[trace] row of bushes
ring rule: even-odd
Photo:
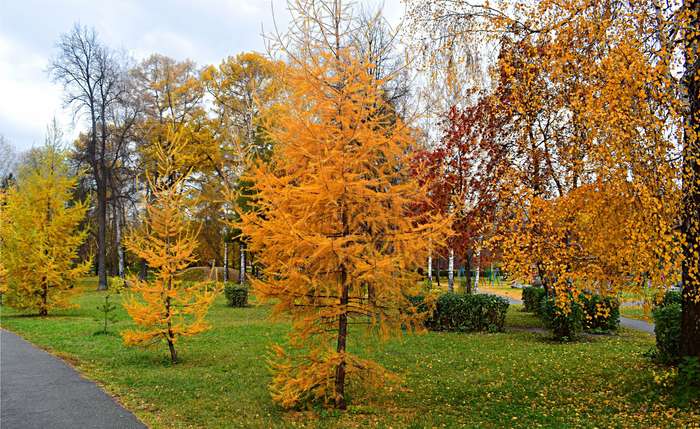
[[[429,330],[440,331],[470,332],[475,331],[498,332],[503,330],[506,315],[509,304],[506,299],[495,295],[446,293],[438,297],[433,311],[425,321],[425,325]],[[248,297],[248,289],[234,283],[225,283],[224,292],[228,305],[232,307],[246,307]],[[427,311],[424,296],[414,296],[407,299],[420,311]]]
[[[430,315],[426,318],[425,323],[426,328],[435,331],[468,332],[480,331],[491,332],[499,332],[503,330],[507,311],[509,304],[507,299],[493,295],[479,294],[466,294],[446,293],[439,296],[436,301],[435,307]],[[420,311],[427,311],[427,307],[424,302],[424,296],[420,295],[407,298]]]
[[[522,292],[524,311],[532,312],[538,315],[548,328],[552,330],[554,337],[560,340],[568,340],[575,339],[583,330],[596,333],[604,333],[613,331],[618,328],[620,319],[619,302],[616,298],[582,294],[575,300],[569,297],[570,304],[565,308],[559,307],[553,297],[548,297],[544,289],[539,287],[525,287]]]

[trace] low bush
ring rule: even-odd
[[[503,330],[506,314],[509,304],[507,299],[493,295],[477,294],[460,294],[448,293],[442,295],[437,299],[435,311],[432,316],[427,320],[426,325],[429,329],[437,331],[449,331],[466,332],[477,331],[498,332]]]
[[[554,338],[560,341],[571,341],[577,339],[583,328],[583,311],[580,304],[572,301],[567,308],[562,308],[558,306],[553,298],[545,298],[542,303],[541,316],[543,321],[548,328],[552,330]]]
[[[671,304],[656,308],[652,313],[654,319],[655,325],[656,346],[657,350],[656,356],[657,360],[663,363],[670,364],[678,363],[680,360],[680,345],[681,323],[681,305],[678,303],[671,303]]]
[[[580,303],[584,312],[583,317],[583,328],[588,331],[601,333],[614,331],[618,329],[620,320],[620,303],[616,298],[610,297],[603,297],[599,295],[588,295],[582,294],[580,297]]]
[[[677,304],[682,305],[682,296],[681,292],[669,290],[665,293],[662,301],[659,305],[659,307],[663,307],[672,304]]]
[[[542,302],[546,295],[545,288],[528,286],[522,289],[522,295],[523,307],[524,311],[528,312],[539,313],[542,305]]]
[[[232,307],[244,307],[247,305],[248,297],[248,289],[235,283],[226,283],[224,287],[224,292],[228,305]]]

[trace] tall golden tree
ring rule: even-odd
[[[175,131],[171,128],[167,136],[167,144],[154,143],[154,153],[157,160],[157,173],[156,178],[147,173],[150,188],[153,193],[153,199],[147,206],[147,214],[142,230],[133,231],[124,241],[127,249],[146,261],[156,274],[153,281],[143,280],[133,277],[124,302],[124,306],[138,328],[125,331],[122,335],[126,344],[148,346],[163,341],[167,342],[173,364],[178,360],[175,345],[179,337],[196,335],[209,328],[204,318],[216,295],[216,289],[206,282],[187,283],[177,278],[176,274],[193,262],[198,232],[190,228],[186,213],[193,203],[184,186],[189,172],[182,172],[181,153],[186,150],[188,141],[183,135],[183,130]]]
[[[16,186],[7,189],[0,219],[0,237],[5,275],[3,281],[3,302],[10,306],[21,310],[36,311],[43,316],[53,309],[71,307],[70,298],[79,291],[74,282],[89,271],[90,261],[76,263],[79,247],[85,239],[86,231],[80,229],[80,223],[85,217],[87,207],[84,202],[72,201],[72,192],[76,185],[77,178],[69,174],[64,153],[54,146],[47,145],[41,149],[32,151],[31,162],[22,169]]]
[[[347,18],[339,2],[306,2],[296,11],[298,22],[312,23],[324,35],[315,39],[301,38],[304,44],[292,57],[284,76],[289,93],[274,121],[266,130],[275,147],[271,162],[253,169],[250,179],[254,184],[256,203],[254,211],[242,214],[241,228],[263,269],[261,277],[252,281],[257,298],[275,300],[275,312],[291,315],[294,321],[290,344],[292,353],[277,347],[273,365],[275,373],[271,388],[274,399],[285,407],[297,406],[307,401],[320,401],[346,409],[346,376],[356,376],[365,383],[383,384],[389,374],[376,363],[360,358],[348,349],[349,328],[366,324],[367,332],[377,332],[383,337],[401,332],[401,328],[418,326],[422,316],[408,302],[407,295],[416,289],[420,279],[416,270],[427,255],[428,242],[443,243],[449,227],[447,220],[430,214],[416,214],[415,203],[425,200],[424,191],[408,176],[406,155],[413,143],[411,129],[391,114],[382,93],[380,81],[373,78],[357,49],[340,32]]]

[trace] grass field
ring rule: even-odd
[[[620,306],[620,313],[622,316],[634,319],[642,320],[650,322],[653,322],[653,318],[650,313],[646,313],[642,305],[629,305],[625,306]]]
[[[208,315],[214,329],[179,344],[180,365],[171,366],[165,346],[149,350],[125,348],[118,335],[95,335],[99,328],[97,307],[103,299],[103,293],[92,291],[93,285],[87,282],[87,291],[75,301],[81,308],[58,312],[45,318],[23,316],[3,307],[1,325],[65,359],[87,376],[101,384],[147,424],[156,428],[183,427],[323,427],[479,427],[484,428],[531,427],[700,427],[700,404],[676,406],[670,393],[655,384],[654,373],[664,370],[649,362],[644,353],[654,346],[652,336],[623,329],[619,335],[594,337],[572,344],[556,344],[532,329],[540,326],[538,319],[514,306],[509,310],[506,333],[491,334],[430,333],[396,339],[382,345],[372,339],[358,341],[352,330],[350,350],[372,357],[404,378],[401,386],[390,391],[366,392],[354,384],[349,387],[351,407],[344,414],[319,410],[284,412],[271,401],[266,387],[271,378],[265,362],[269,343],[283,341],[290,325],[284,321],[269,321],[269,306],[255,306],[239,309],[227,308],[220,296]],[[126,315],[120,307],[113,333],[131,325]]]

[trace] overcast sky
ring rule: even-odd
[[[250,50],[263,51],[262,27],[267,33],[273,29],[272,10],[274,6],[277,23],[284,27],[287,21],[286,0],[116,0],[106,1],[84,0],[0,0],[0,132],[20,151],[42,144],[47,125],[55,115],[69,137],[74,136],[84,126],[79,123],[74,125],[69,111],[63,108],[61,88],[50,80],[46,72],[49,61],[55,52],[55,44],[60,34],[68,31],[75,22],[95,27],[102,41],[112,48],[123,49],[138,61],[153,53],[161,53],[179,60],[192,59],[200,65],[218,63],[227,56]],[[393,25],[400,21],[404,8],[399,0],[365,0],[359,3],[371,6],[384,5],[384,13]]]

